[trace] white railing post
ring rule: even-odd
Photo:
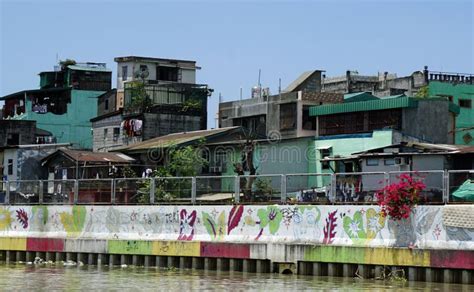
[[[444,204],[448,204],[449,202],[450,191],[449,182],[450,174],[448,170],[445,170],[443,173],[444,178],[443,191],[443,202]]]
[[[116,202],[116,186],[115,179],[112,179],[111,182],[111,204],[115,204]]]
[[[334,174],[331,174],[331,192],[329,197],[329,201],[333,204],[335,204],[336,197],[337,185],[337,180],[336,173],[332,173]]]
[[[5,182],[6,186],[5,200],[5,204],[9,204],[10,202],[10,182],[8,181]]]
[[[287,198],[286,189],[286,185],[287,179],[286,175],[281,175],[281,201],[282,203],[286,203]]]
[[[155,204],[155,189],[156,191],[155,183],[155,179],[156,178],[152,177],[150,179],[150,204]]]
[[[196,204],[196,196],[197,188],[196,181],[196,177],[192,177],[192,187],[191,192],[192,190],[191,196],[191,200],[192,204]]]
[[[75,206],[78,202],[79,192],[79,180],[77,179],[75,179],[74,184],[74,194],[73,203]]]
[[[43,204],[44,199],[43,188],[43,180],[40,180],[39,183],[39,198],[38,202],[39,204]]]
[[[234,203],[237,204],[240,202],[240,178],[239,176],[235,176],[234,181],[234,193],[235,197],[234,199]]]

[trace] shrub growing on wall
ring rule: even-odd
[[[399,220],[409,218],[414,206],[418,204],[420,200],[420,192],[426,188],[425,184],[420,180],[415,179],[407,174],[401,174],[399,177],[399,181],[386,186],[376,194],[381,211],[384,216],[389,216],[395,220]]]

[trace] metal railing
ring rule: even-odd
[[[235,204],[239,203],[250,204],[374,204],[377,200],[375,194],[391,183],[397,182],[401,174],[407,174],[424,183],[426,187],[421,194],[421,204],[453,204],[474,202],[474,170],[427,170],[425,171],[410,171],[339,173],[334,174],[320,173],[279,174],[232,176],[161,177],[151,178],[82,179],[72,180],[32,180],[0,181],[0,205],[39,204],[61,205],[66,204],[112,204],[116,205],[151,204]]]

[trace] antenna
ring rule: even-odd
[[[281,78],[279,78],[279,85],[278,89],[280,100],[281,98]]]
[[[242,96],[243,94],[242,90],[243,90],[241,85],[240,90],[240,100],[242,100]]]
[[[258,84],[257,82],[258,86],[259,94],[259,98],[263,97],[262,96],[261,81],[261,69],[259,69],[258,80]]]

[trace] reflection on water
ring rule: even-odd
[[[343,278],[320,277],[272,274],[256,274],[250,273],[191,270],[144,268],[133,267],[121,268],[95,267],[96,266],[68,267],[49,265],[38,266],[12,265],[0,264],[0,291],[25,289],[40,290],[113,290],[117,291],[140,290],[180,291],[199,290],[225,290],[246,291],[251,290],[266,291],[293,291],[297,290],[318,291],[432,291],[474,291],[474,286],[470,285],[414,282],[407,283]]]

